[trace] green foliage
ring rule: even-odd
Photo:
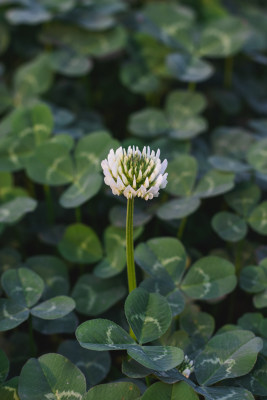
[[[267,99],[266,95],[267,9],[265,1],[181,0],[134,0],[1,0],[0,5],[0,206],[0,399],[7,400],[144,400],[267,400],[267,157]],[[126,263],[126,198],[114,196],[104,180],[101,163],[111,151],[121,146],[126,149],[130,146],[160,151],[160,161],[167,160],[168,184],[153,201],[135,197],[133,237],[137,287],[128,294]],[[111,169],[111,178],[117,182],[116,168]],[[132,171],[128,176],[133,185]]]

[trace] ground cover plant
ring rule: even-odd
[[[267,9],[265,0],[164,0],[0,0],[0,303],[0,400],[203,400],[267,400],[267,391],[267,110]]]

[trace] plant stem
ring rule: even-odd
[[[34,184],[30,179],[26,177],[26,185],[31,196],[32,197],[36,199],[36,193]]]
[[[232,84],[233,68],[233,66],[234,60],[232,56],[228,56],[225,60],[224,73],[224,87],[227,89],[231,88]]]
[[[188,85],[188,91],[193,92],[195,91],[196,86],[196,82],[189,82]]]
[[[146,376],[145,379],[147,387],[149,387],[151,385],[150,381],[149,376]]]
[[[136,287],[135,265],[134,262],[134,254],[133,233],[133,219],[134,203],[134,199],[133,198],[129,199],[128,198],[127,207],[126,231],[126,251],[127,267],[128,283],[129,293],[135,289]]]
[[[242,267],[242,253],[244,241],[242,240],[240,240],[240,241],[236,243],[235,248],[235,261],[236,273],[237,277],[239,277]]]
[[[32,357],[35,357],[36,353],[36,348],[33,334],[32,319],[32,315],[30,315],[28,321],[29,340],[30,348],[30,353]]]
[[[81,209],[80,207],[76,207],[75,210],[75,218],[77,223],[81,223],[82,220],[81,215]]]
[[[179,240],[180,239],[181,241],[184,232],[187,220],[187,217],[185,217],[181,220],[177,236]]]
[[[54,214],[53,201],[50,188],[48,185],[44,185],[43,187],[45,195],[46,204],[47,210],[47,217],[50,224],[53,224],[54,222]]]
[[[127,200],[127,206],[126,229],[126,249],[127,269],[128,283],[129,293],[135,289],[136,287],[136,277],[135,273],[134,254],[133,231],[133,221],[134,203],[134,199],[132,198]],[[136,340],[134,333],[131,328],[129,332],[131,337],[135,340]]]

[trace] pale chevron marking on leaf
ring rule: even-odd
[[[229,37],[230,36],[225,35],[224,33],[213,28],[210,28],[206,30],[206,34],[207,34],[211,36],[215,36],[214,37],[219,39],[224,48],[224,51],[227,52],[231,49],[231,41]]]
[[[161,263],[164,267],[165,266],[175,261],[180,261],[183,259],[179,256],[173,256],[175,257],[171,257],[167,259],[162,260]]]
[[[100,159],[97,157],[92,153],[81,152],[80,154],[79,152],[79,157],[83,157],[90,161],[93,165],[98,166],[100,163]]]
[[[160,294],[160,289],[159,284],[156,280],[154,288],[155,292]]]
[[[180,308],[180,304],[168,302],[169,306],[173,308],[178,308],[179,309]]]
[[[139,319],[144,322],[144,325],[150,323],[152,323],[156,325],[160,333],[162,332],[161,327],[157,319],[154,318],[150,316],[146,316],[143,314],[136,314],[131,316],[131,320],[138,319]]]
[[[48,169],[46,175],[46,179],[49,180],[50,180],[51,176],[56,170],[58,166],[61,162],[65,160],[65,158],[64,157],[60,157],[56,159],[55,159],[51,166]]]
[[[26,128],[21,131],[20,132],[19,134],[19,138],[23,138],[32,133],[32,128],[28,127]]]
[[[207,325],[197,325],[198,330],[193,335],[196,334],[194,335],[198,335],[198,331],[200,331],[203,331],[201,330],[205,331],[207,327]]]
[[[6,304],[4,304],[3,309],[3,315],[4,317],[9,319],[11,320],[20,321],[20,318],[17,318],[9,313],[6,308]]]
[[[226,221],[228,226],[234,231],[237,233],[240,233],[242,231],[238,226],[234,225],[232,221],[230,220],[228,220]]]
[[[163,352],[162,354],[155,357],[152,357],[153,362],[154,361],[158,361],[162,359],[166,356],[168,352],[167,353],[167,349],[164,348]]]
[[[189,177],[194,175],[190,172],[192,171],[182,171],[184,172],[180,173],[180,175],[175,177],[172,181],[173,183],[178,184],[182,181],[184,180],[181,178],[185,177],[185,178],[189,176]]]
[[[267,215],[266,211],[262,209],[261,212],[262,210],[262,218],[260,224],[261,227],[265,227],[263,226],[267,225]]]
[[[259,149],[257,149],[256,153],[257,157],[259,155],[265,158],[266,156],[267,158],[267,150],[263,148]]]
[[[219,357],[214,357],[216,358],[206,358],[199,364],[202,366],[206,364],[207,364],[218,365],[216,364],[222,365],[222,362]]]
[[[231,392],[230,392],[224,396],[223,397],[219,397],[219,399],[217,400],[226,400],[230,399],[235,398],[235,397],[237,393],[235,392],[237,391],[231,390]]]
[[[4,208],[0,209],[0,222],[4,220],[5,220],[5,218],[9,217],[10,213],[11,212],[7,209]]]
[[[126,246],[126,240],[122,239],[120,236],[120,235],[113,233],[108,235],[109,237],[114,239],[120,244],[124,246]]]
[[[36,292],[37,291],[38,293],[38,290],[34,288],[30,287],[26,287],[24,290],[27,292]]]
[[[264,369],[259,369],[254,372],[254,375],[256,376],[251,375],[250,378],[250,384],[252,389],[256,388],[255,387],[255,384],[258,384],[258,382],[256,378],[259,376],[257,375],[263,374],[264,377],[266,374],[266,370]],[[261,385],[261,380],[259,377],[259,381]],[[265,385],[265,382],[264,383]]]
[[[92,237],[90,236],[88,236],[85,240],[81,242],[77,252],[78,253],[78,257],[81,258],[82,258],[83,252],[87,250],[87,245],[92,241]]]
[[[45,394],[45,398],[48,400],[60,400],[64,398],[64,397],[69,398],[72,396],[76,398],[77,399],[82,400],[82,395],[79,393],[72,390],[59,392],[57,389],[55,393],[56,394],[52,393]]]
[[[88,362],[86,363],[82,361],[80,361],[76,363],[76,366],[79,367],[83,367],[88,368],[92,366],[95,368],[96,368],[105,373],[106,373],[106,370],[103,365],[100,364],[93,361],[94,362]]]
[[[8,386],[6,386],[2,389],[9,391],[7,392],[12,392],[13,398],[13,400],[20,400],[17,394],[16,389]]]
[[[44,133],[49,132],[49,130],[47,126],[43,124],[35,124],[34,127],[34,131],[37,132],[43,131],[46,132]]]
[[[206,274],[202,269],[198,267],[199,268],[195,268],[195,272],[196,270],[203,278],[203,287],[205,291],[204,292],[201,296],[202,297],[204,297],[210,291],[211,285],[209,275]]]
[[[95,302],[97,297],[95,292],[92,287],[86,284],[82,284],[81,283],[80,288],[82,288],[88,292],[88,297],[87,306],[86,308],[88,312],[90,312]]]
[[[27,82],[33,86],[38,87],[38,83],[37,79],[34,75],[28,74],[29,75],[24,75],[23,80],[25,81],[23,82]]]
[[[207,184],[208,185],[208,189],[204,191],[208,194],[212,193],[212,192],[214,188],[215,187],[214,182],[212,178],[208,176],[207,175],[204,179],[204,180]]]
[[[182,20],[178,21],[180,22],[175,22],[175,24],[171,24],[167,26],[164,26],[163,30],[169,35],[173,35],[177,33],[177,31],[181,30],[182,29],[187,27],[187,22]]]
[[[106,335],[107,339],[107,343],[111,345],[115,344],[114,343],[112,339],[111,340],[111,335],[112,331],[114,328],[114,326],[110,325],[107,331]]]
[[[225,371],[227,375],[224,377],[226,377],[231,374],[232,370],[232,369],[236,363],[234,359],[229,358],[229,359],[226,360],[223,364],[223,365],[227,366],[226,371]]]
[[[13,288],[10,293],[14,294],[13,293],[24,291],[23,290],[23,288],[19,286],[17,286]]]
[[[65,278],[64,278],[60,276],[54,276],[52,277],[48,279],[47,278],[47,283],[48,285],[52,285],[56,282],[64,282],[65,284]]]
[[[155,271],[155,272],[159,270],[160,269],[162,269],[162,264],[158,261],[156,261],[152,266],[153,271]]]
[[[52,304],[48,309],[44,309],[46,310],[44,311],[48,313],[53,311],[57,308],[55,304]]]
[[[17,145],[16,142],[15,143],[11,145],[8,151],[8,155],[9,155],[11,161],[15,164],[19,164],[19,160],[17,155],[16,155],[14,151]]]

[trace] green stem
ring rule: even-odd
[[[53,201],[50,188],[48,185],[45,185],[43,186],[45,195],[47,211],[47,217],[50,224],[53,224],[54,222],[54,214]]]
[[[135,273],[134,254],[133,230],[133,221],[134,203],[134,199],[132,198],[127,200],[127,206],[126,229],[126,249],[127,269],[128,283],[129,293],[135,289],[136,287],[136,277]],[[131,336],[135,341],[136,339],[134,333],[131,328],[129,332]]]
[[[181,241],[184,232],[187,220],[187,217],[185,217],[181,220],[177,236],[179,240],[180,239]]]
[[[29,340],[30,348],[30,353],[32,357],[35,357],[36,353],[36,348],[34,339],[33,330],[32,321],[32,317],[30,314],[28,321]]]
[[[232,84],[233,68],[234,59],[232,56],[228,56],[225,60],[224,73],[224,87],[227,89],[231,88]]]
[[[195,91],[196,87],[196,82],[189,82],[188,87],[188,91],[193,92]]]
[[[244,241],[242,240],[235,244],[235,261],[236,273],[237,277],[239,277],[242,267],[242,255],[243,245]]]
[[[127,207],[126,231],[126,251],[127,265],[128,283],[129,293],[135,289],[136,287],[135,265],[134,262],[134,253],[133,232],[133,219],[134,203],[134,199],[133,198],[129,199],[128,198]]]
[[[145,379],[147,387],[149,387],[151,385],[149,376],[146,376]]]
[[[26,184],[29,192],[31,196],[32,197],[36,199],[36,193],[34,184],[31,180],[26,177]]]
[[[75,210],[75,218],[77,223],[81,223],[82,219],[81,214],[81,209],[80,207],[76,207]]]

